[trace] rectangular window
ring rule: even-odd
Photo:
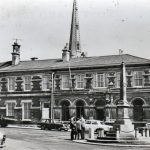
[[[24,102],[23,105],[23,115],[22,119],[24,120],[28,120],[31,119],[31,113],[30,115],[31,106],[31,102]]]
[[[25,76],[24,80],[25,84],[25,89],[24,87],[25,91],[30,91],[31,89],[31,76]]]
[[[105,74],[95,74],[94,77],[94,87],[105,87]]]
[[[14,112],[15,104],[14,102],[8,102],[6,105],[6,116],[14,116]]]
[[[9,77],[9,91],[15,91],[15,77]]]
[[[77,88],[82,89],[84,88],[84,75],[77,75]]]
[[[62,78],[62,88],[65,89],[69,89],[70,87],[69,82],[70,76],[68,75],[63,75]]]
[[[120,72],[116,72],[118,73],[115,75],[117,75],[116,80],[117,80],[116,84],[118,85],[116,85],[119,89],[120,85]]]
[[[42,84],[43,90],[49,90],[50,88],[50,76],[49,75],[45,75],[44,77],[43,75],[42,81],[43,79]]]
[[[136,71],[138,72],[134,72],[134,85],[137,86],[142,86],[143,84],[143,78],[142,71]]]

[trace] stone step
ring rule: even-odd
[[[115,139],[94,139],[96,140],[87,139],[88,142],[103,143],[117,143],[119,142]]]
[[[97,137],[98,140],[103,140],[107,141],[108,140],[113,140],[111,141],[116,140],[116,137],[107,136],[105,137]]]

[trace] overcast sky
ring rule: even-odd
[[[65,43],[69,41],[69,37],[70,29],[73,0],[0,0],[0,61],[11,60],[12,45],[15,38],[22,39],[18,41],[21,46],[21,60],[28,60],[32,57],[37,57],[40,59],[61,58],[63,48]],[[133,55],[150,59],[150,0],[77,0],[79,9],[80,36],[81,40],[81,46],[83,51],[87,51],[88,56],[98,56],[118,54],[118,49],[122,49],[126,53]]]

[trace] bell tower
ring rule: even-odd
[[[70,58],[82,57],[81,56],[81,50],[80,37],[79,22],[78,13],[78,9],[76,0],[74,0],[73,4],[72,19],[71,23],[70,38],[69,42]]]
[[[20,47],[22,46],[17,43],[17,38],[16,40],[12,46],[13,46],[12,59],[12,65],[16,65],[19,64],[20,60]]]

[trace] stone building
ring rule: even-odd
[[[78,10],[75,0],[74,0],[71,25],[70,37],[69,44],[65,46],[62,52],[62,58],[56,59],[41,60],[34,58],[28,61],[24,61],[20,60],[21,51],[21,47],[16,40],[13,45],[12,60],[0,64],[0,115],[11,117],[23,121],[36,121],[42,118],[53,118],[56,120],[61,120],[65,121],[69,120],[72,115],[79,117],[82,115],[87,119],[96,119],[108,121],[114,121],[116,117],[116,105],[120,96],[120,68],[122,61],[125,62],[126,66],[127,90],[127,99],[130,105],[130,110],[129,114],[134,123],[139,123],[150,122],[150,60],[126,54],[102,56],[87,57],[81,48],[79,31]]]

